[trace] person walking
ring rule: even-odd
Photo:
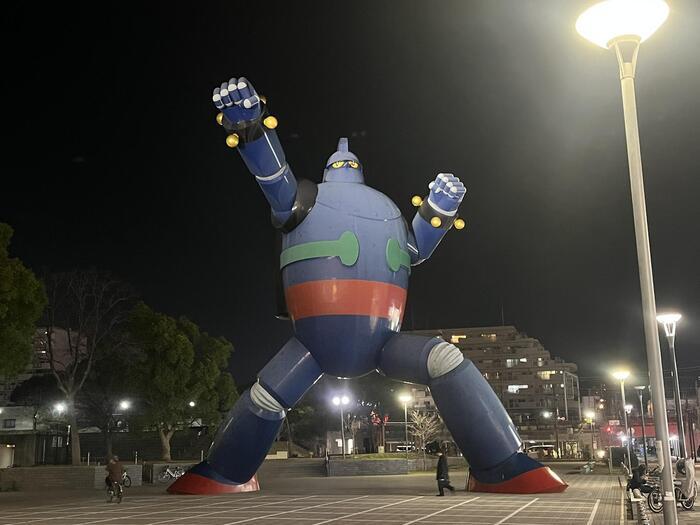
[[[437,484],[439,492],[436,496],[444,496],[444,488],[446,488],[453,492],[455,491],[454,487],[450,484],[449,475],[449,470],[446,456],[444,455],[442,451],[438,451],[438,459],[436,475]]]

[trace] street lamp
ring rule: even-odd
[[[196,405],[197,404],[193,401],[191,401],[188,403],[189,407],[195,407]]]
[[[625,439],[627,451],[629,472],[630,476],[632,472],[631,467],[630,435],[629,431],[627,413],[628,415],[627,407],[632,405],[626,405],[624,382],[630,374],[630,372],[626,370],[614,371],[612,376],[620,382],[621,394],[622,398],[623,412],[625,431]]]
[[[679,439],[679,457],[685,458],[687,454],[686,438],[682,413],[681,399],[676,357],[675,348],[675,338],[677,322],[682,318],[681,314],[675,313],[665,313],[657,316],[658,322],[663,325],[668,344],[671,360],[671,373],[673,377],[674,398]]]
[[[645,428],[644,410],[643,399],[643,392],[647,387],[643,385],[639,385],[634,387],[638,394],[640,406],[641,423],[643,444],[644,462],[648,467],[647,448]]]
[[[589,410],[585,412],[584,416],[585,416],[590,424],[591,434],[591,445],[590,456],[592,460],[594,457],[594,433],[595,415],[594,411]]]
[[[408,462],[408,437],[407,414],[407,404],[412,401],[412,396],[407,393],[403,393],[399,395],[399,401],[403,402],[404,408],[404,412],[405,434],[405,445],[406,459]]]
[[[122,410],[128,410],[131,406],[131,402],[127,400],[121,400],[119,404],[119,408]]]
[[[60,403],[56,403],[54,406],[54,410],[60,415],[64,412],[66,411],[66,404],[61,402]]]
[[[345,443],[344,428],[344,422],[343,407],[349,403],[349,398],[345,395],[341,396],[335,396],[332,400],[333,404],[340,407],[341,431],[342,449],[343,459],[346,455],[345,449],[346,447]]]
[[[580,15],[576,23],[576,29],[585,38],[603,48],[614,49],[618,61],[621,84],[636,242],[640,280],[647,360],[653,396],[656,400],[654,414],[657,440],[661,441],[660,463],[665,466],[662,470],[662,487],[668,502],[663,508],[665,525],[676,525],[677,515],[673,497],[674,491],[671,464],[665,465],[664,458],[670,458],[670,454],[663,374],[658,333],[656,326],[656,310],[647,221],[634,85],[635,70],[640,43],[647,39],[664,23],[669,13],[668,4],[662,0],[606,0],[590,7]]]

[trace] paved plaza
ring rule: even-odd
[[[564,494],[522,495],[505,495],[459,492],[443,498],[435,497],[434,476],[425,473],[404,476],[387,476],[332,478],[280,478],[262,479],[263,490],[256,493],[219,496],[172,496],[164,493],[164,486],[128,489],[124,502],[107,504],[100,490],[87,493],[74,491],[57,494],[29,493],[0,493],[0,525],[50,524],[55,525],[117,524],[124,525],[230,525],[248,523],[255,525],[327,525],[360,525],[378,523],[397,525],[428,524],[437,525],[461,524],[482,525],[559,525],[563,523],[578,525],[618,525],[626,523],[625,510],[617,476],[562,473],[571,486]],[[682,524],[700,523],[700,512],[678,512]],[[465,472],[457,472],[452,476],[455,486],[464,488]]]

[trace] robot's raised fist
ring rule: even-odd
[[[457,210],[463,199],[466,192],[466,188],[459,178],[451,174],[442,173],[437,176],[435,180],[429,184],[430,193],[428,199],[431,206],[438,211],[451,216]]]
[[[243,126],[248,123],[252,123],[258,120],[261,114],[261,101],[253,86],[244,76],[237,79],[235,77],[223,83],[214,90],[212,99],[216,108],[223,113],[228,121],[234,125]]]

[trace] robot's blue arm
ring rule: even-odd
[[[297,191],[297,182],[287,161],[283,150],[275,131],[277,124],[276,118],[268,114],[265,102],[258,95],[248,80],[242,77],[237,79],[232,78],[214,90],[213,99],[215,105],[221,112],[217,119],[224,127],[228,133],[226,142],[229,147],[237,147],[247,167],[254,176],[270,205],[275,223],[282,225],[291,217]]]
[[[408,249],[411,256],[412,265],[417,265],[429,258],[446,233],[453,225],[460,230],[464,227],[464,221],[457,216],[457,211],[467,190],[459,179],[451,174],[439,174],[435,180],[429,184],[430,192],[427,198],[413,197],[413,203],[420,207],[412,222],[413,234],[408,237]]]

